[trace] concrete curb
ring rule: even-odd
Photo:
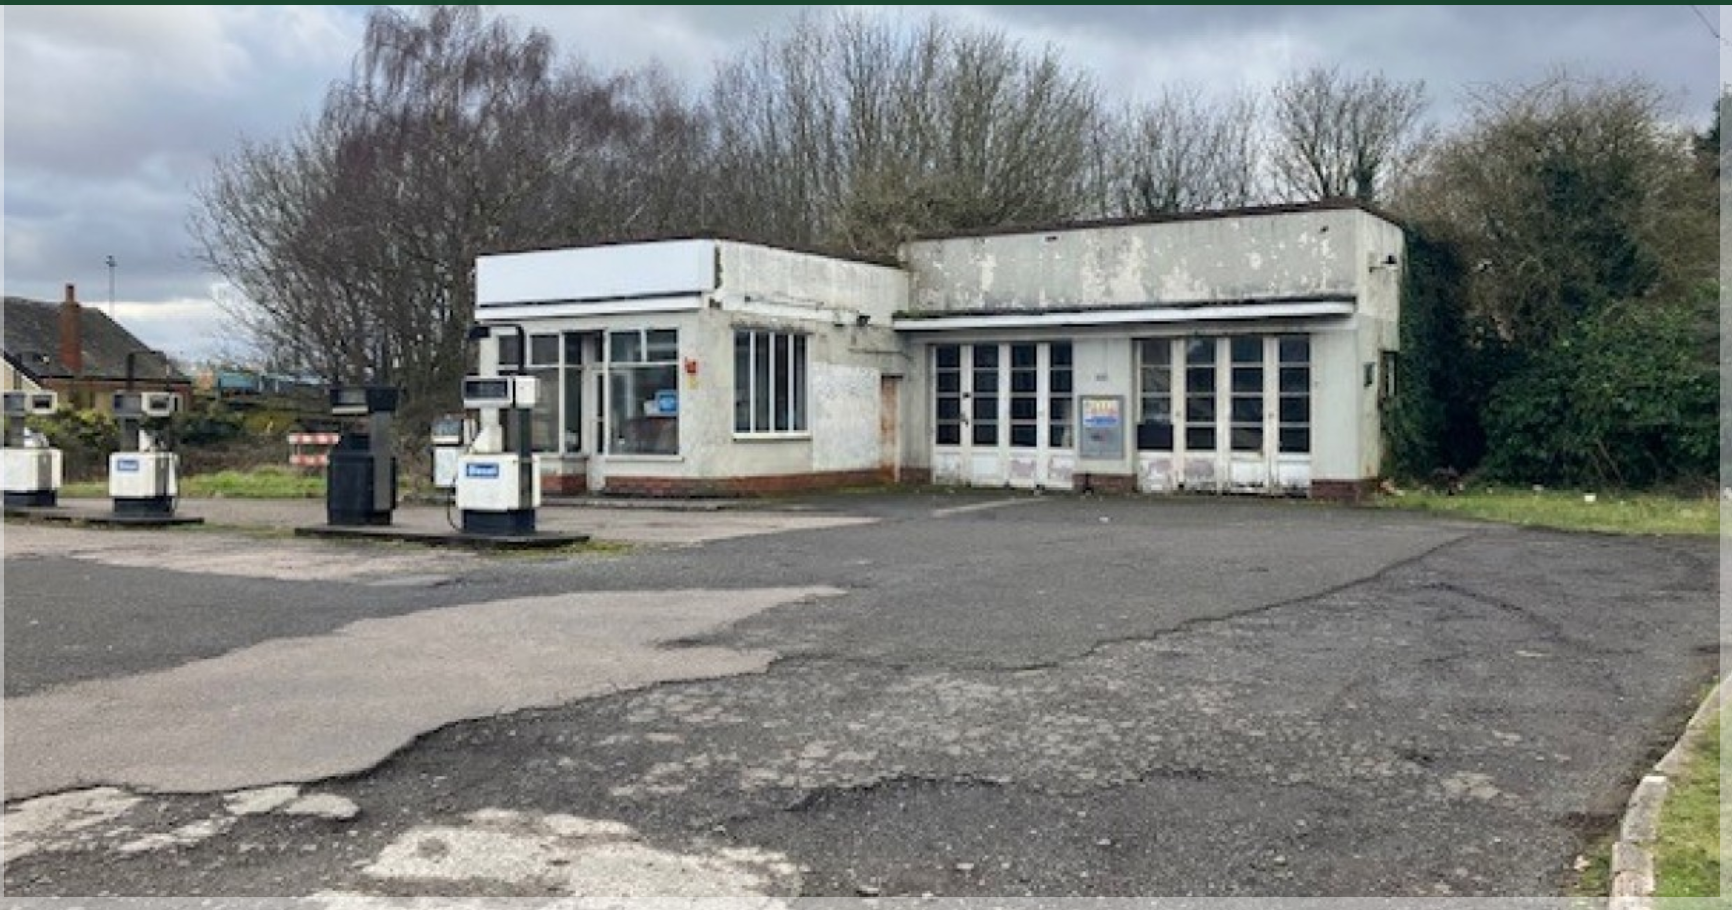
[[[1611,855],[1609,910],[1651,910],[1656,885],[1653,848],[1657,837],[1659,820],[1672,777],[1678,774],[1686,756],[1721,705],[1728,679],[1722,678],[1692,716],[1678,740],[1636,787],[1628,802]]]

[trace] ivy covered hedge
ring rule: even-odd
[[[1719,454],[1718,285],[1704,284],[1688,295],[1609,301],[1579,317],[1542,348],[1521,350],[1504,339],[1490,320],[1472,313],[1463,290],[1468,268],[1456,246],[1410,230],[1401,322],[1401,377],[1387,423],[1390,475],[1406,480],[1426,480],[1442,469],[1508,483],[1632,487],[1705,481],[1717,475]]]

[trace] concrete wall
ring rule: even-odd
[[[1360,209],[1344,207],[992,236],[915,241],[903,252],[914,280],[909,306],[913,315],[986,313],[1011,316],[1032,311],[1264,301],[1316,296],[1355,302],[1354,315],[1344,318],[1121,325],[1110,330],[1066,328],[920,333],[908,342],[920,375],[904,405],[904,461],[913,468],[929,468],[931,390],[925,378],[932,343],[1070,338],[1075,344],[1077,395],[1124,395],[1129,419],[1137,393],[1133,339],[1191,334],[1309,334],[1312,339],[1312,444],[1310,477],[1323,480],[1357,481],[1378,476],[1383,456],[1382,352],[1398,350],[1399,276],[1405,255],[1401,228]],[[1123,461],[1078,461],[1078,473],[1134,473],[1135,455],[1129,451]],[[1366,365],[1374,370],[1367,386]]]
[[[727,366],[724,393],[708,403],[719,412],[720,424],[706,428],[705,442],[712,445],[698,460],[705,476],[739,477],[874,470],[887,459],[880,446],[880,383],[883,375],[901,375],[906,369],[906,356],[890,327],[891,315],[907,307],[908,275],[900,269],[722,240],[720,246],[720,281],[705,322],[705,342]],[[738,327],[805,333],[808,338],[808,432],[804,438],[736,437],[733,433],[733,332]]]
[[[1384,381],[1382,352],[1400,352],[1399,328],[1400,288],[1406,265],[1404,234],[1397,225],[1362,213],[1359,219],[1360,243],[1367,266],[1362,269],[1357,320],[1360,326],[1358,353],[1362,363],[1376,363],[1377,381],[1359,401],[1359,451],[1355,477],[1364,478],[1379,476],[1382,472],[1385,452],[1383,424],[1390,402],[1377,394]],[[1402,381],[1398,367],[1395,382]]]
[[[673,329],[679,330],[679,453],[675,455],[611,454],[592,459],[596,474],[637,491],[685,492],[695,482],[872,472],[889,460],[880,444],[880,377],[906,373],[907,360],[890,325],[891,314],[907,308],[907,275],[899,269],[727,241],[679,241],[490,256],[477,315],[485,322],[519,322],[532,332]],[[808,431],[775,436],[737,436],[734,432],[734,331],[740,328],[799,333],[807,337]],[[699,278],[703,261],[714,261],[713,286],[694,297],[679,290]],[[546,460],[547,470],[576,470],[579,463]],[[673,270],[673,277],[636,275],[663,265]]]
[[[916,278],[911,308],[918,313],[1051,309],[1238,300],[1307,295],[1352,295],[1360,289],[1364,261],[1358,253],[1365,213],[1351,208],[1283,212],[1245,217],[1217,217],[1058,231],[916,241],[906,246],[905,259]]]
[[[760,312],[770,313],[786,307],[791,314],[807,310],[810,318],[855,325],[862,314],[868,317],[868,323],[886,327],[892,314],[908,307],[909,275],[903,269],[730,241],[719,241],[719,291],[726,302],[756,303]]]
[[[1135,339],[1189,334],[1304,333],[1312,335],[1312,479],[1353,482],[1376,476],[1383,455],[1378,375],[1366,386],[1364,364],[1379,364],[1381,351],[1396,349],[1400,263],[1405,256],[1400,228],[1350,206],[913,242],[904,249],[905,270],[729,241],[679,241],[488,257],[480,279],[482,319],[522,321],[547,332],[670,327],[680,331],[680,359],[696,363],[696,373],[680,373],[680,453],[672,456],[611,455],[597,461],[602,473],[632,490],[682,492],[681,484],[734,484],[818,476],[864,476],[894,462],[915,476],[931,468],[930,344],[1065,339],[1073,341],[1075,394],[1125,397],[1128,445],[1118,458],[1077,462],[1076,473],[1134,477]],[[1352,317],[1140,324],[896,333],[889,328],[894,314],[1012,314],[1032,311],[1277,301],[1319,296],[1356,304]],[[802,333],[808,338],[808,431],[771,437],[734,434],[733,333],[740,328]],[[882,415],[884,377],[902,378],[896,421]],[[893,424],[898,452],[885,452],[883,425]]]

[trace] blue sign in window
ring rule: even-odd
[[[487,479],[497,479],[500,475],[500,467],[498,463],[470,463],[465,466],[465,476],[470,478]]]
[[[114,469],[116,472],[129,473],[137,473],[140,469],[140,461],[136,458],[122,458],[116,460]]]
[[[665,416],[678,415],[678,390],[658,390],[655,394],[656,409],[658,414]]]

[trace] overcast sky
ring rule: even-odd
[[[6,7],[0,15],[4,33],[4,291],[8,295],[58,301],[65,283],[76,283],[82,301],[108,308],[111,255],[117,317],[146,341],[187,359],[242,351],[213,302],[224,288],[195,262],[186,226],[194,188],[241,139],[274,140],[317,112],[328,84],[343,77],[359,43],[365,7]],[[1447,123],[1475,84],[1531,80],[1562,64],[1582,74],[1644,77],[1673,94],[1680,118],[1705,123],[1720,80],[1720,7],[1175,7],[979,6],[874,9],[912,19],[933,8],[956,22],[997,29],[1033,48],[1051,43],[1072,64],[1093,73],[1108,94],[1134,100],[1178,80],[1206,87],[1266,87],[1288,71],[1317,64],[1381,71],[1394,79],[1426,81],[1435,118]],[[505,7],[495,10],[553,34],[561,51],[604,71],[658,62],[690,85],[702,84],[717,63],[788,21],[794,7]]]

